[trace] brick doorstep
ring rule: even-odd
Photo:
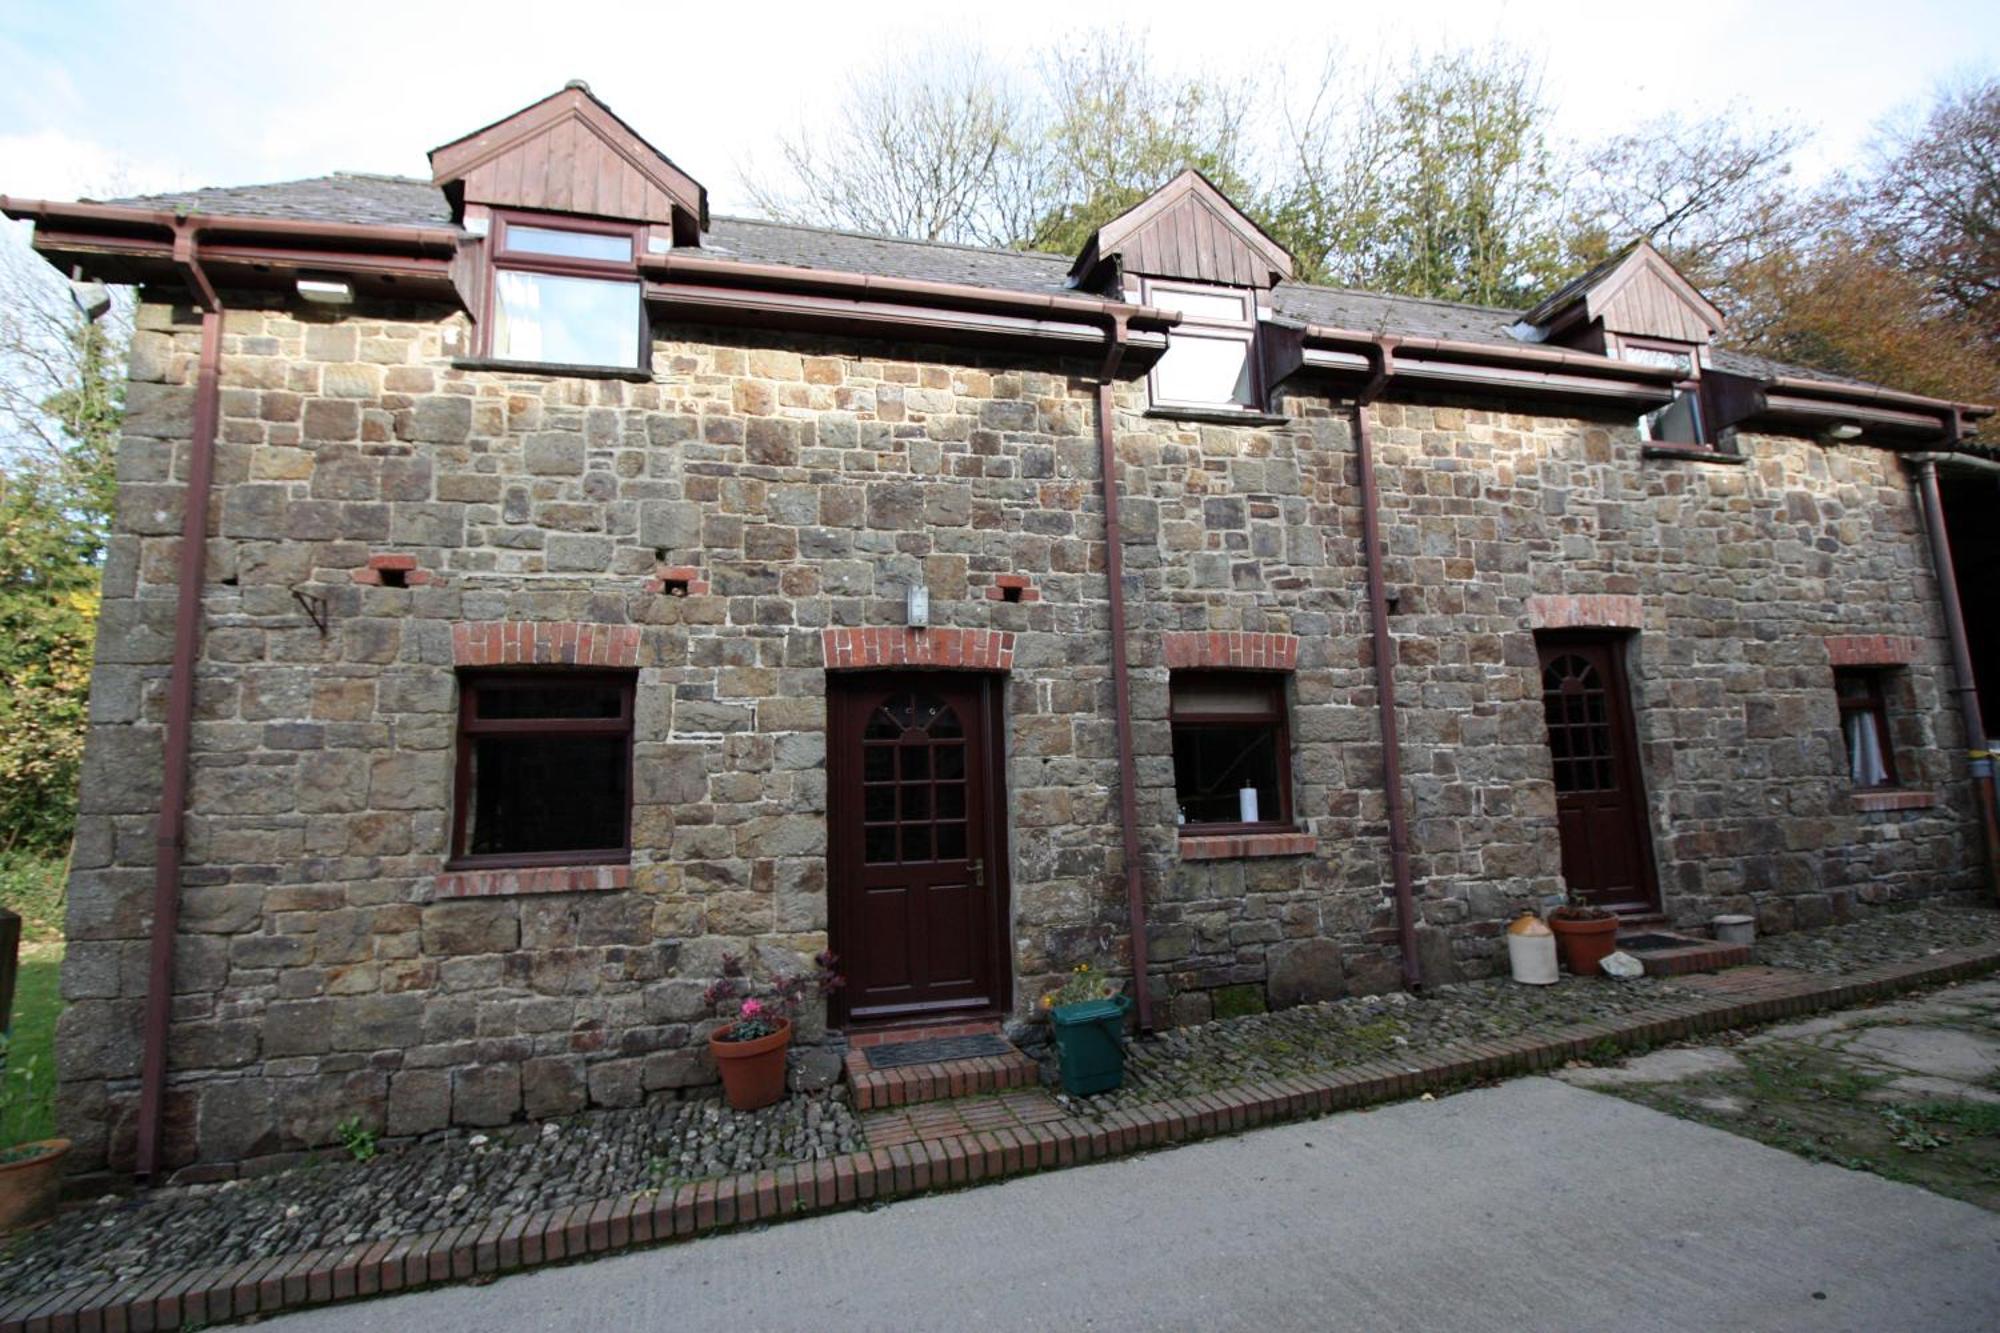
[[[274,1311],[495,1274],[720,1230],[748,1221],[765,1222],[1089,1161],[1449,1088],[1458,1083],[1542,1070],[1583,1054],[1604,1040],[1626,1049],[1873,1000],[2000,970],[2000,944],[1953,950],[1835,978],[1772,971],[1747,984],[1663,1004],[1610,1022],[1581,1023],[1500,1041],[1455,1043],[1411,1059],[1376,1062],[1140,1105],[1096,1121],[1068,1118],[1001,1133],[975,1132],[782,1169],[774,1208],[771,1172],[755,1172],[532,1215],[491,1218],[432,1233],[236,1264],[201,1267],[18,1297],[0,1305],[0,1333],[79,1327],[178,1329],[233,1316]]]

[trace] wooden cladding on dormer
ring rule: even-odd
[[[432,151],[433,180],[450,194],[461,214],[467,204],[671,225],[677,244],[696,245],[706,220],[706,192],[582,87],[575,84],[493,125]]]
[[[1292,275],[1292,258],[1199,173],[1190,169],[1135,207],[1098,229],[1071,269],[1082,286],[1095,287],[1105,279],[1105,267],[1115,262],[1124,273],[1180,281],[1267,289]]]
[[[1696,346],[1708,345],[1724,325],[1722,313],[1649,244],[1641,240],[1563,287],[1526,315],[1525,322],[1545,329],[1550,342],[1616,354],[1616,349],[1602,335]]]

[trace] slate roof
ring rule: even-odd
[[[1039,294],[1065,291],[1072,257],[911,240],[759,220],[717,216],[702,241],[708,257],[972,285]],[[444,193],[425,179],[344,172],[324,177],[254,186],[208,188],[108,201],[117,204],[161,210],[432,228],[454,225]],[[1523,318],[1520,311],[1355,290],[1286,283],[1274,290],[1274,304],[1281,317],[1364,332],[1518,346],[1520,341],[1508,330]],[[1865,382],[1723,349],[1711,349],[1711,361],[1720,369],[1766,377],[1784,375],[1852,386]]]

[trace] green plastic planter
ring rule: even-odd
[[[1050,1018],[1059,1054],[1063,1089],[1074,1095],[1089,1095],[1113,1090],[1122,1085],[1124,1066],[1123,1022],[1133,1003],[1130,996],[1121,995],[1051,1009]]]

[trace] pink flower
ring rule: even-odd
[[[759,1000],[752,998],[744,1001],[741,1007],[741,1015],[745,1018],[754,1018],[760,1016],[764,1007]]]

